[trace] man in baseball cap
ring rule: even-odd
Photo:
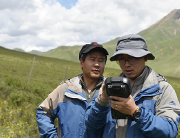
[[[122,70],[120,77],[126,77],[130,79],[132,92],[128,98],[124,98],[115,96],[108,96],[104,87],[103,88],[103,93],[96,98],[96,103],[89,110],[91,111],[86,114],[86,124],[91,133],[95,133],[97,134],[103,132],[101,138],[111,137],[112,138],[132,138],[136,137],[141,138],[154,138],[156,137],[161,138],[170,137],[175,138],[178,133],[178,125],[180,121],[180,107],[178,99],[175,91],[165,78],[154,71],[149,67],[144,64],[149,60],[154,60],[155,58],[153,54],[147,49],[147,45],[145,39],[141,36],[135,34],[131,34],[120,37],[117,43],[116,52],[111,56],[110,60],[113,61],[117,61],[117,62]],[[129,116],[128,118],[124,119],[112,119],[111,112],[109,105],[114,109]],[[121,94],[121,88],[119,92]],[[107,102],[109,101],[111,105]]]
[[[81,137],[84,138],[91,137],[95,137],[98,135],[93,135],[86,130],[85,120],[84,118],[88,108],[91,106],[95,99],[102,90],[102,85],[105,79],[103,75],[108,53],[106,49],[101,45],[95,42],[90,43],[92,44],[87,44],[83,46],[79,53],[80,65],[83,73],[77,76],[66,81],[57,87],[39,106],[37,110],[36,119],[41,137],[56,137],[60,138],[64,137],[71,138],[77,138]],[[54,122],[55,118],[58,118],[59,124],[58,128],[55,127]]]

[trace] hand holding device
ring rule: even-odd
[[[106,79],[105,84],[106,92],[108,96],[116,96],[126,98],[128,98],[131,93],[132,89],[131,91],[131,83],[129,79],[125,77],[111,77]],[[124,114],[112,108],[111,109],[112,118],[117,119],[125,119],[130,116],[125,114]]]

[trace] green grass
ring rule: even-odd
[[[1,138],[8,137],[13,137],[15,138],[24,137],[28,138],[33,137],[37,138],[39,135],[38,128],[36,122],[36,110],[38,106],[48,95],[51,92],[64,80],[76,76],[82,72],[81,68],[79,63],[72,62],[63,60],[44,57],[39,56],[35,56],[35,60],[29,84],[28,82],[29,76],[33,61],[34,55],[19,52],[5,49],[0,47],[0,92],[1,97],[0,98],[0,130]],[[105,71],[106,76],[116,76],[119,74],[119,70],[114,69],[106,68]],[[66,68],[67,69],[67,73],[66,78],[65,77]]]
[[[38,128],[36,122],[36,110],[38,106],[48,95],[51,92],[65,79],[65,73],[68,65],[67,75],[66,79],[74,77],[82,72],[79,63],[72,62],[63,60],[43,57],[39,56],[35,56],[35,60],[32,73],[30,78],[30,82],[28,84],[29,74],[32,66],[34,55],[19,52],[5,49],[0,47],[0,96],[0,130],[1,138],[18,138],[23,137],[30,138],[34,137],[35,138],[41,137],[39,135]],[[180,78],[168,77],[169,83],[173,86],[177,93],[178,97],[180,97]],[[112,77],[111,76],[115,77],[119,75],[121,71],[120,69],[105,68],[104,76],[108,77]]]
[[[5,48],[0,48],[0,92],[1,97],[0,98],[0,129],[1,137],[18,137],[16,138],[23,137],[39,137],[39,134],[36,122],[36,109],[41,102],[47,97],[49,93],[59,85],[65,78],[65,72],[68,65],[69,67],[67,73],[66,79],[70,78],[82,72],[80,68],[79,64],[68,61],[61,60],[36,56],[34,64],[32,73],[30,78],[30,82],[28,83],[29,76],[32,65],[33,59],[34,59],[34,55],[13,51],[4,49]]]

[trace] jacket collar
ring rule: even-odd
[[[161,89],[159,85],[160,80],[161,81],[164,81],[164,78],[159,76],[159,74],[158,74],[151,69],[151,71],[144,82],[144,83],[141,90],[137,95],[135,98],[135,101],[138,101],[141,97],[148,96],[154,96],[162,93]]]
[[[134,88],[133,94],[136,100],[136,101],[142,97],[145,96],[152,96],[162,93],[161,89],[160,88],[158,83],[165,80],[164,77],[154,72],[150,67],[146,66],[145,67],[145,68],[140,76],[137,77],[133,85],[133,87],[134,87],[138,86],[137,87],[141,86],[140,87],[139,91],[136,90],[136,88]],[[121,75],[120,73],[120,76],[124,76],[123,72]]]
[[[68,84],[68,89],[70,89],[76,92],[82,93],[82,85],[80,80],[82,80],[83,74],[79,74],[79,75],[73,78],[66,81],[67,86]],[[106,78],[103,76],[102,75],[99,79],[99,80],[97,84],[97,85],[101,85],[100,92],[102,89],[102,83],[100,82],[104,82]]]

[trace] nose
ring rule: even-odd
[[[95,67],[99,67],[99,63],[97,59],[94,64]]]
[[[99,66],[99,63],[98,62],[93,65],[98,66]]]
[[[131,64],[130,65],[129,60],[124,60],[125,64],[125,66],[130,66]]]

